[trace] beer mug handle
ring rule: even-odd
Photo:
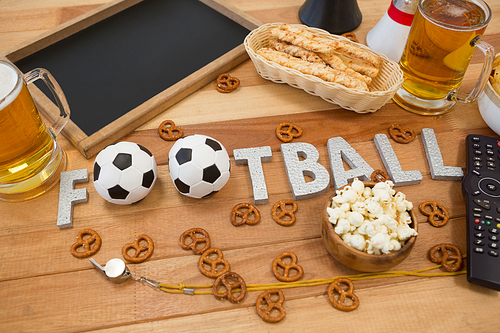
[[[41,79],[47,86],[49,88],[55,99],[60,112],[59,116],[52,125],[49,130],[54,137],[55,138],[66,124],[68,122],[70,114],[70,110],[65,96],[62,90],[57,82],[51,74],[46,70],[42,68],[36,68],[23,75],[27,85],[39,79]]]
[[[470,43],[471,46],[474,46],[483,52],[485,57],[482,69],[478,81],[470,94],[462,93],[457,92],[456,90],[452,90],[447,96],[447,100],[452,101],[456,101],[464,103],[468,103],[473,102],[477,99],[484,88],[490,75],[492,69],[493,63],[495,56],[495,49],[489,44],[479,39],[480,36],[476,36],[478,37],[474,39]]]

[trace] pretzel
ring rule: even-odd
[[[234,303],[238,303],[243,300],[246,294],[246,284],[242,277],[236,273],[232,272],[227,272],[217,277],[212,287],[212,292],[216,298],[221,299],[227,298],[230,302]],[[218,289],[221,284],[225,287],[224,293],[220,293]],[[237,293],[239,290],[239,295],[235,296],[232,292],[236,289]],[[228,281],[228,278],[236,279],[236,282],[232,282]]]
[[[449,220],[450,215],[446,208],[441,204],[437,202],[433,201],[425,201],[419,205],[419,209],[422,214],[428,217],[428,222],[432,225],[436,227],[441,227],[447,224]],[[429,211],[425,208],[429,206],[432,209]]]
[[[210,248],[211,244],[210,237],[207,231],[201,228],[193,228],[184,232],[180,237],[180,245],[183,249],[188,250],[192,250],[196,254],[201,254],[205,251]],[[206,244],[201,248],[196,248],[199,243]],[[187,237],[192,240],[188,245],[186,242]],[[197,237],[196,234],[201,234],[203,237]]]
[[[149,258],[152,254],[154,250],[154,244],[152,239],[148,235],[142,234],[137,237],[133,243],[129,243],[125,245],[122,249],[122,254],[124,258],[128,261],[135,263],[139,263],[144,261]],[[135,251],[131,257],[128,253],[129,249],[134,249]],[[142,241],[146,241],[147,244],[143,246],[139,244]]]
[[[370,182],[384,182],[388,180],[391,180],[387,173],[385,171],[378,169],[373,171],[370,177]]]
[[[221,250],[217,248],[211,248],[203,252],[199,260],[198,266],[202,274],[208,277],[215,278],[220,276],[225,273],[229,272],[230,268],[230,264],[227,260],[223,259],[223,254]],[[217,253],[217,258],[214,260],[208,257],[213,253]],[[218,271],[218,266],[222,265],[225,267],[220,271]],[[206,264],[210,266],[210,271],[203,266]]]
[[[282,291],[278,289],[273,289],[265,291],[258,296],[256,303],[256,309],[258,314],[261,318],[267,322],[276,323],[281,321],[286,315],[286,311],[283,305],[285,299],[284,295]],[[273,309],[279,310],[279,315],[275,316],[270,316]],[[271,295],[274,295],[277,294],[279,298],[276,302],[271,299]],[[263,301],[267,305],[265,309],[263,309]]]
[[[304,273],[303,268],[299,265],[297,263],[298,260],[297,255],[292,252],[285,252],[277,256],[273,261],[272,268],[273,272],[277,279],[283,282],[291,282],[296,281],[302,277]],[[291,260],[292,260],[290,264],[285,263],[282,259],[286,258],[290,256]],[[293,276],[290,276],[290,270],[294,270],[297,271],[297,274]],[[278,270],[278,266],[284,270],[282,275]]]
[[[358,43],[359,43],[359,42],[356,37],[355,33],[351,32],[347,32],[343,34],[341,34],[341,36],[346,38],[350,40],[351,41]]]
[[[102,242],[101,237],[94,230],[90,229],[84,229],[80,230],[77,236],[77,242],[71,246],[71,252],[74,257],[81,258],[85,258],[90,256],[98,252],[101,246]],[[81,247],[85,250],[82,252],[77,250]],[[84,239],[84,235],[90,235],[90,237]]]
[[[231,223],[235,226],[240,226],[244,224],[254,225],[260,222],[260,213],[258,209],[254,205],[246,203],[240,203],[233,207],[231,214]],[[237,217],[242,217],[241,221],[237,221]],[[254,217],[252,220],[250,217],[253,213]],[[245,210],[240,210],[243,208]]]
[[[279,224],[283,226],[289,226],[294,224],[296,220],[295,213],[297,211],[298,207],[296,202],[292,200],[281,200],[274,204],[272,211],[272,215],[274,220]],[[283,219],[284,216],[289,216],[290,220]],[[292,209],[287,209],[287,205],[292,205]],[[278,214],[278,207],[281,210]]]
[[[295,138],[300,137],[302,134],[302,129],[298,126],[290,122],[284,122],[279,124],[276,130],[276,134],[279,139],[284,142],[290,142]]]
[[[410,129],[404,128],[400,125],[394,124],[389,127],[389,133],[390,135],[396,142],[401,143],[409,143],[415,139],[416,135],[414,131]]]
[[[183,136],[183,132],[181,128],[175,126],[175,123],[171,120],[166,120],[162,122],[158,128],[158,132],[161,138],[167,141],[174,141],[182,137]]]
[[[358,308],[359,304],[359,299],[353,292],[354,286],[351,280],[347,278],[338,278],[330,284],[327,292],[329,299],[332,304],[336,309],[344,311],[352,311]],[[347,285],[349,289],[345,290],[339,285],[343,283]],[[346,298],[350,298],[352,301],[351,305],[346,304]],[[336,292],[340,295],[338,301],[335,297],[334,292]]]
[[[224,93],[228,93],[234,91],[240,84],[240,80],[226,73],[222,74],[220,74],[216,80],[216,87],[218,91]]]
[[[442,264],[443,268],[449,272],[453,272],[459,270],[461,266],[463,261],[461,252],[458,247],[452,244],[440,244],[436,245],[429,250],[429,257],[432,262]],[[450,264],[449,261],[454,261]],[[453,254],[449,251],[454,252]],[[438,257],[438,252],[440,254]]]

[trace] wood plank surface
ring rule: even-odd
[[[445,165],[465,168],[465,135],[473,133],[498,137],[482,120],[476,103],[457,106],[446,115],[427,117],[409,113],[390,102],[377,112],[363,115],[348,111],[285,84],[278,84],[262,79],[257,73],[251,61],[247,60],[229,72],[241,80],[241,86],[231,94],[218,94],[212,82],[170,107],[122,139],[144,145],[154,154],[158,165],[158,180],[150,194],[138,203],[124,207],[107,203],[96,192],[91,181],[74,186],[88,189],[89,202],[74,206],[73,228],[60,230],[56,225],[59,195],[58,185],[37,199],[19,203],[0,202],[0,332],[158,332],[233,332],[237,331],[322,332],[497,332],[500,324],[498,313],[500,293],[468,283],[464,274],[453,276],[400,276],[354,281],[361,306],[351,313],[337,311],[327,300],[325,279],[359,273],[340,264],[325,250],[320,235],[320,215],[325,201],[334,190],[332,181],[326,193],[316,198],[298,201],[297,222],[291,227],[278,226],[271,217],[271,207],[277,200],[292,198],[275,128],[280,122],[293,121],[305,131],[299,141],[313,144],[320,154],[319,163],[329,170],[327,143],[329,138],[341,136],[374,168],[383,168],[382,160],[375,146],[374,137],[396,122],[413,129],[420,135],[408,146],[390,142],[404,170],[419,170],[423,176],[421,184],[399,188],[415,206],[426,200],[438,200],[450,210],[451,220],[445,227],[435,228],[426,222],[426,217],[417,212],[419,234],[413,252],[395,270],[408,272],[434,266],[427,258],[427,251],[436,244],[450,241],[466,252],[465,204],[461,191],[461,181],[432,181],[420,134],[423,127],[435,130]],[[143,232],[155,241],[154,256],[140,264],[126,264],[132,272],[167,284],[209,285],[214,281],[202,275],[197,267],[199,256],[178,246],[180,234],[191,227],[202,227],[210,233],[213,245],[222,250],[232,269],[253,285],[277,283],[270,267],[273,259],[285,250],[296,253],[305,272],[303,280],[323,279],[321,285],[283,289],[287,316],[278,324],[267,324],[256,314],[255,303],[260,291],[250,291],[240,304],[217,300],[212,294],[192,295],[166,293],[130,279],[122,284],[112,284],[85,259],[76,259],[69,253],[78,231],[84,228],[96,229],[104,241],[101,249],[93,258],[102,265],[112,258],[121,257],[121,248]],[[172,119],[188,135],[197,133],[214,137],[225,146],[231,157],[231,178],[219,193],[201,200],[184,197],[173,187],[168,168],[168,153],[173,144],[158,137],[157,127],[165,119]],[[24,43],[44,32],[110,2],[105,0],[0,0],[0,52]],[[271,146],[273,160],[262,164],[270,201],[258,206],[263,220],[256,226],[233,227],[228,219],[234,204],[253,201],[248,166],[234,164],[233,149]],[[303,0],[226,0],[229,4],[260,21],[299,23],[298,12]],[[387,0],[358,0],[364,20],[355,33],[364,44],[367,32],[381,19],[389,5]],[[93,159],[86,159],[61,135],[57,140],[68,154],[68,170],[88,169],[90,181],[93,175]],[[484,39],[500,50],[500,2],[488,1],[494,14]],[[471,90],[480,71],[482,58],[475,55],[462,87],[465,92]],[[430,273],[441,273],[441,268],[433,268]]]

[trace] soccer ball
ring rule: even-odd
[[[230,175],[230,162],[228,154],[226,150],[222,144],[216,140],[208,136],[195,134],[177,140],[169,152],[169,169],[172,180],[177,190],[184,195],[195,198],[203,198],[208,196],[213,193],[218,192],[228,182]]]
[[[97,155],[94,165],[94,176],[93,178],[94,186],[99,195],[109,202],[122,205],[134,203],[144,198],[150,191],[155,183],[157,175],[157,166],[154,157],[149,150],[138,144],[130,142],[120,142],[106,147]]]

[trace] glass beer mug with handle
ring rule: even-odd
[[[418,6],[400,64],[404,74],[404,81],[401,88],[397,92],[393,99],[397,104],[407,110],[418,114],[429,115],[439,115],[449,110],[458,102],[474,102],[482,91],[490,74],[495,54],[494,48],[480,39],[484,32],[491,18],[491,11],[488,5],[482,0],[419,0]],[[467,94],[458,92],[471,58],[476,48],[482,51],[485,55],[484,62],[478,81],[471,93]]]
[[[11,201],[20,201],[33,198],[45,192],[58,182],[61,173],[66,167],[66,155],[64,151],[57,143],[55,138],[69,120],[70,110],[64,94],[58,84],[47,70],[39,68],[32,70],[24,75],[11,63],[0,59],[0,200]],[[50,127],[46,127],[38,111],[28,90],[27,85],[39,79],[43,80],[52,92],[60,110],[60,115]]]

